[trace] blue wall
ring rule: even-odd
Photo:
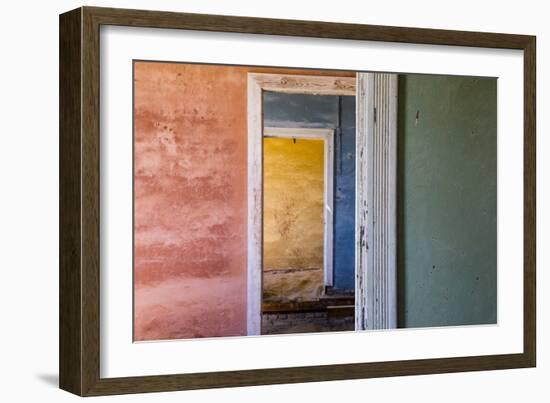
[[[342,97],[341,120],[340,130],[335,131],[335,160],[334,217],[334,277],[334,287],[341,289],[355,289],[355,256],[354,252],[355,234],[355,97]]]
[[[334,287],[341,289],[354,289],[355,277],[354,237],[355,217],[355,97],[347,96],[324,96],[264,92],[264,126],[271,127],[288,127],[331,128],[335,129],[334,184]]]
[[[338,117],[338,96],[326,96],[295,94],[289,94],[270,92],[264,92],[263,100],[264,114],[264,126],[268,127],[327,128],[336,128]]]

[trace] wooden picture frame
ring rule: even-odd
[[[535,148],[536,96],[536,42],[534,36],[365,25],[192,14],[152,11],[83,7],[60,15],[60,305],[60,388],[81,396],[101,395],[319,381],[531,367],[536,365],[536,154]],[[100,378],[100,281],[99,272],[100,218],[99,173],[100,53],[100,29],[101,25],[180,29],[232,33],[260,34],[323,38],[522,50],[524,67],[523,131],[524,151],[524,190],[523,353],[314,366],[115,378]]]

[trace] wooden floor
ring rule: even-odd
[[[264,303],[262,306],[262,334],[279,334],[312,333],[338,331],[354,331],[354,297],[349,295],[326,295],[316,300],[272,303]]]

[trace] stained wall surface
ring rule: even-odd
[[[264,301],[309,300],[318,296],[323,287],[324,213],[324,141],[286,138],[264,138],[264,227],[263,234],[264,282],[263,293]]]
[[[143,340],[242,335],[246,335],[247,243],[247,95],[247,72],[354,76],[346,72],[197,65],[153,62],[135,62],[135,91],[134,219],[135,223],[134,276],[134,339]]]
[[[497,208],[497,120],[496,109],[497,79],[487,78],[417,75],[402,75],[399,80],[398,195],[398,240],[399,327],[436,326],[495,323],[497,315],[496,305],[497,289],[497,245],[496,230]]]
[[[246,263],[246,120],[241,116],[246,99],[241,71],[210,66],[151,63],[135,63],[135,339],[177,338],[243,334],[244,298],[246,287],[245,267]]]

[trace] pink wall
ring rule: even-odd
[[[297,71],[167,63],[135,62],[135,205],[135,340],[143,340],[242,335],[246,334],[246,186],[247,176],[246,83],[248,71],[280,71],[305,74]]]

